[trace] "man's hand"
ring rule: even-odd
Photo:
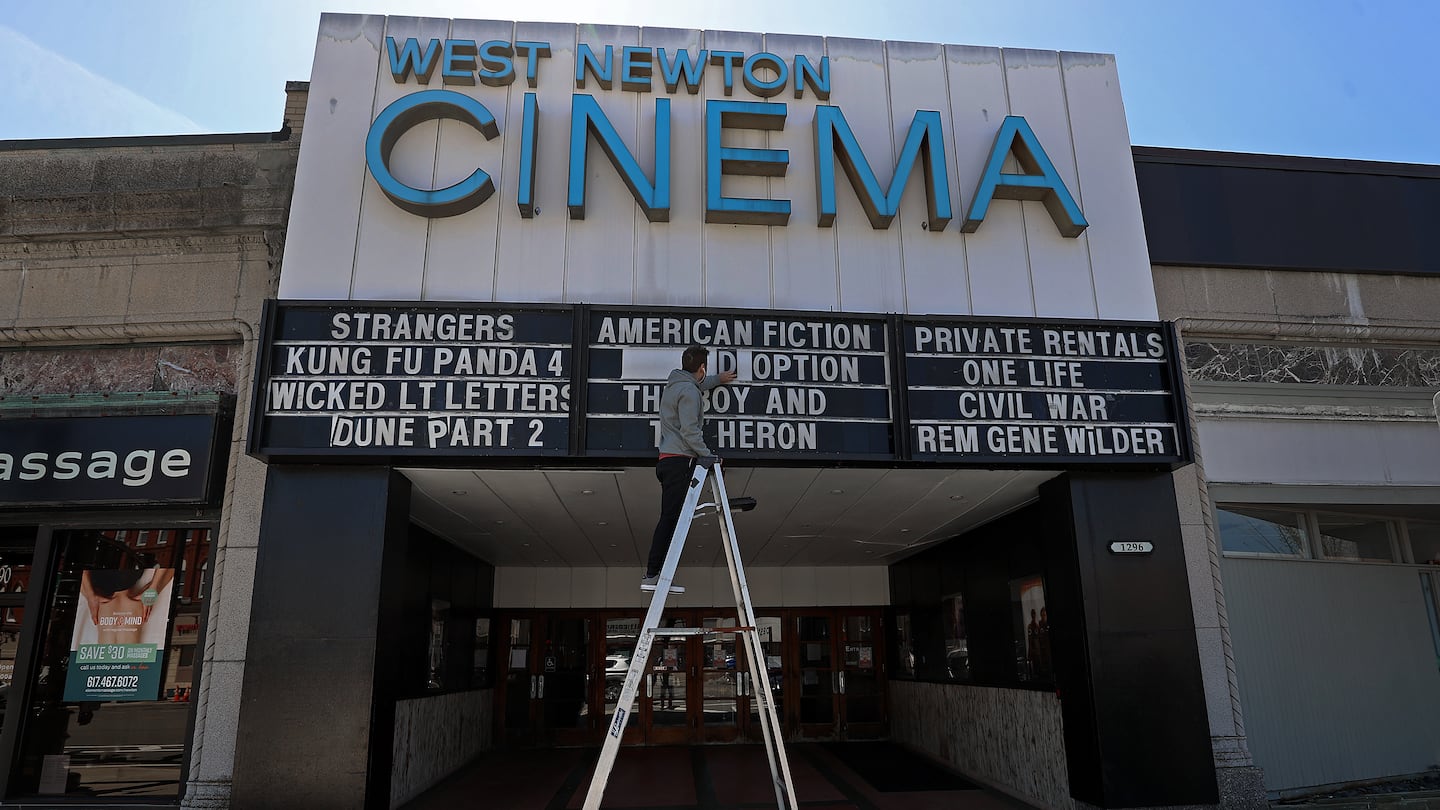
[[[720,384],[727,384],[733,382],[738,376],[736,371],[732,370],[727,370],[719,373],[718,375]]]

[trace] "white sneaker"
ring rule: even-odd
[[[658,589],[659,575],[643,577],[640,586],[642,591],[652,592]],[[679,586],[672,585],[669,589],[669,593],[674,594],[680,594],[685,593],[686,588]]]

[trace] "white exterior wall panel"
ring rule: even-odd
[[[1222,564],[1231,640],[1250,748],[1271,792],[1420,772],[1440,764],[1440,682],[1420,581],[1422,574],[1412,567],[1321,562],[1224,558]]]
[[[544,301],[956,314],[1154,319],[1156,309],[1114,59],[1108,56],[731,32],[325,15],[320,32],[280,296],[299,299]],[[822,102],[841,108],[883,190],[895,181],[895,162],[917,109],[941,113],[953,221],[939,233],[924,227],[926,201],[921,165],[910,172],[898,215],[887,229],[873,229],[843,169],[836,167],[838,212],[833,227],[817,227],[814,110]],[[404,94],[440,87],[472,96],[495,114],[501,135],[492,142],[458,121],[424,122],[400,139],[391,164],[396,176],[419,189],[445,186],[480,166],[494,178],[496,194],[462,215],[432,220],[402,211],[386,199],[364,165],[364,133],[384,105]],[[789,150],[785,177],[725,177],[726,195],[791,200],[788,226],[704,224],[705,100],[724,99],[788,104],[783,131],[726,130],[725,145]],[[830,57],[831,96],[821,102],[809,88],[796,100],[791,85],[769,100],[748,93],[737,74],[731,96],[724,94],[721,66],[706,64],[699,94],[666,91],[656,62],[648,94],[622,90],[620,52],[623,45],[775,53],[793,66],[793,56]],[[671,106],[671,215],[668,223],[649,222],[600,148],[589,145],[586,219],[572,220],[566,209],[571,95],[591,93],[653,182],[655,99],[668,98]],[[1024,115],[1094,229],[1076,238],[1062,237],[1042,203],[996,200],[975,234],[959,230],[1002,120],[1009,113]],[[532,91],[524,78],[525,58],[516,56],[517,81],[505,87],[442,85],[393,82],[386,63],[385,32],[399,37],[532,40],[551,44]],[[523,219],[515,206],[524,93],[536,92],[539,109],[535,218]],[[614,45],[616,75],[611,89],[574,86],[576,44],[589,44],[602,59],[605,45]]]

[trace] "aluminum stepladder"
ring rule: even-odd
[[[698,459],[692,470],[685,501],[653,596],[642,626],[612,721],[608,728],[582,810],[598,810],[641,682],[650,666],[650,655],[656,634],[668,637],[695,636],[732,632],[740,634],[753,685],[752,699],[758,701],[763,735],[779,810],[798,810],[793,781],[783,742],[783,733],[775,707],[763,649],[745,577],[733,521],[731,503],[727,496],[719,460],[713,456]],[[659,624],[689,530],[698,510],[712,504],[699,504],[707,476],[710,480],[714,506],[721,518],[720,528],[730,579],[738,613],[738,627],[660,628]]]

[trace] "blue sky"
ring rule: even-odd
[[[0,75],[9,79],[0,97],[0,139],[206,132],[274,131],[281,123],[284,81],[308,78],[320,11],[608,23],[810,34],[1116,53],[1133,143],[1147,145],[1429,163],[1440,163],[1440,85],[1435,54],[1440,4],[1429,0],[1218,0],[1185,3],[1168,0],[921,0],[877,3],[854,0],[701,0],[685,3],[639,0],[582,3],[571,0],[530,0],[515,4],[404,0],[126,0],[9,0],[0,9]]]

